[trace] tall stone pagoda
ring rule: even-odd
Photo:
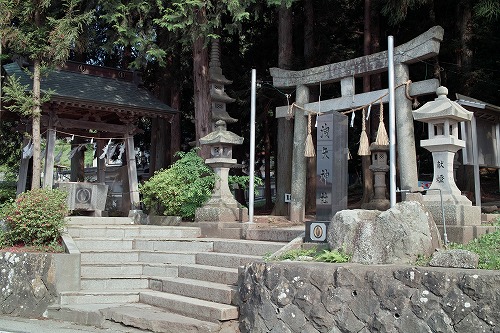
[[[237,119],[230,117],[226,110],[226,104],[235,102],[235,100],[227,95],[225,91],[225,85],[229,85],[233,82],[227,79],[222,73],[220,58],[220,43],[219,39],[213,39],[212,44],[209,67],[209,76],[210,92],[212,103],[212,124],[213,122],[212,130],[215,130],[215,124],[218,120],[222,120],[227,124],[237,122]]]

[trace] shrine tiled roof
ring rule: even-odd
[[[166,104],[162,102],[145,89],[138,87],[134,82],[113,78],[94,75],[84,74],[72,71],[60,70],[53,70],[46,76],[42,76],[41,87],[42,91],[52,91],[52,95],[53,99],[75,101],[83,101],[87,103],[100,104],[120,108],[129,108],[137,110],[152,111],[156,113],[175,113],[177,111]],[[32,81],[29,75],[15,62],[3,66],[8,76],[15,76],[20,78],[21,84],[32,87]]]

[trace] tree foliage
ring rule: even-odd
[[[181,216],[185,218],[190,218],[194,217],[196,208],[200,207],[211,195],[215,179],[215,175],[210,167],[205,164],[202,158],[198,156],[196,150],[191,150],[186,153],[178,153],[180,159],[173,164],[170,168],[156,172],[154,176],[140,186],[140,191],[143,196],[143,203],[150,209],[164,215]]]
[[[209,1],[201,0],[181,0],[167,1],[157,0],[157,4],[160,10],[161,16],[155,22],[170,31],[176,32],[180,32],[178,38],[183,44],[190,45],[197,37],[202,36],[208,40],[210,38],[219,38],[222,30],[231,33],[236,32],[241,26],[241,22],[249,18],[249,14],[246,10],[252,1],[250,0],[213,0]],[[201,21],[198,19],[198,15],[203,9],[205,13],[205,19]]]
[[[12,104],[12,109],[32,118],[33,164],[32,188],[40,187],[41,169],[41,162],[40,158],[41,148],[40,121],[42,103],[40,82],[42,69],[47,65],[61,64],[69,57],[70,50],[84,25],[88,25],[93,17],[93,12],[79,13],[77,7],[81,0],[64,0],[60,1],[40,0],[23,1],[19,0],[0,0],[0,6],[1,10],[0,33],[2,43],[6,42],[14,53],[33,61],[33,86],[30,94],[31,102],[21,96],[26,92],[25,87],[14,80],[6,91],[6,97]]]

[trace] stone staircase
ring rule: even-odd
[[[287,243],[230,239],[200,238],[200,229],[195,227],[175,227],[132,224],[132,220],[127,218],[72,217],[67,228],[68,234],[80,252],[81,264],[80,290],[61,292],[59,303],[51,306],[47,313],[47,317],[100,327],[108,327],[117,323],[144,330],[158,332],[238,332],[238,293],[237,289],[238,267],[252,261],[261,260],[263,255],[277,251]]]

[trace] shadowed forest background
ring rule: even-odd
[[[240,163],[248,163],[250,108],[250,70],[255,67],[259,83],[257,94],[256,170],[266,170],[258,176],[268,177],[285,172],[277,159],[278,140],[288,140],[277,135],[276,107],[294,102],[294,91],[282,91],[272,86],[269,68],[274,67],[296,70],[337,62],[386,50],[388,35],[394,36],[396,46],[408,41],[436,25],[443,26],[445,34],[439,55],[429,61],[422,61],[410,66],[410,78],[414,81],[437,77],[449,90],[449,98],[453,100],[458,93],[496,105],[500,105],[500,27],[499,23],[500,5],[497,0],[355,0],[179,1],[74,0],[70,1],[42,1],[48,4],[46,13],[52,17],[62,17],[67,4],[72,3],[75,13],[91,13],[92,19],[83,24],[81,31],[70,45],[67,59],[99,66],[136,70],[142,72],[143,86],[164,102],[181,112],[181,126],[172,130],[179,139],[179,150],[187,151],[196,139],[206,135],[202,117],[210,108],[209,96],[204,87],[212,37],[220,39],[222,72],[233,83],[225,87],[226,93],[237,101],[227,105],[228,113],[239,121],[228,126],[229,130],[245,138],[243,145],[234,148],[233,155]],[[19,56],[32,60],[32,53],[15,46],[7,28],[21,24],[9,10],[20,1],[2,0],[0,9],[2,38],[2,65]],[[9,130],[16,120],[2,119],[0,159],[9,170],[17,170],[22,138],[13,135]],[[350,184],[361,184],[366,163],[356,154],[361,126],[359,119],[349,131],[349,149],[353,157],[349,162]],[[420,175],[432,173],[431,156],[417,145],[425,130],[422,125],[415,123],[415,132]],[[356,90],[365,91],[387,88],[387,78],[375,75],[369,78],[356,80]],[[136,147],[145,152],[150,151],[150,134],[152,126],[162,126],[144,118],[141,124],[144,133],[136,136]],[[321,90],[311,90],[311,101],[340,96],[340,88],[336,85],[324,85]],[[315,196],[306,201],[306,211],[314,212]],[[175,158],[171,151],[164,164],[171,164]],[[268,197],[264,208],[270,211],[273,206]],[[459,187],[466,189],[469,185],[459,179]],[[275,213],[283,216],[283,208],[275,208]],[[377,124],[376,120],[372,125],[372,137]]]

